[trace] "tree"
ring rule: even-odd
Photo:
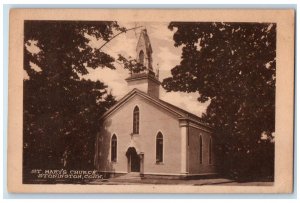
[[[168,91],[199,92],[199,102],[210,101],[207,112],[201,117],[214,128],[217,142],[217,149],[220,165],[220,169],[228,175],[240,178],[248,177],[252,178],[261,175],[273,175],[274,165],[274,140],[272,134],[275,130],[275,82],[276,52],[276,24],[265,23],[193,23],[171,22],[168,28],[172,30],[176,29],[173,38],[177,47],[182,46],[182,62],[171,70],[172,76],[163,80],[163,87]],[[261,139],[262,135],[268,136],[266,140]],[[264,162],[272,166],[264,167]]]
[[[131,56],[127,58],[123,56],[120,54],[119,53],[117,61],[121,64],[123,65],[124,69],[125,69],[129,70],[130,74],[136,73],[140,73],[146,70],[147,69],[146,66],[145,66],[137,61],[136,59],[132,59],[132,57]]]
[[[83,168],[87,169],[93,167],[94,145],[95,137],[96,133],[99,129],[101,115],[111,106],[115,103],[114,97],[109,93],[105,84],[99,81],[94,82],[90,80],[82,79],[82,75],[88,74],[87,67],[94,68],[105,67],[114,69],[114,58],[98,49],[92,48],[89,44],[90,40],[85,35],[89,35],[107,42],[114,35],[114,31],[125,31],[116,22],[70,21],[25,21],[24,28],[24,70],[28,73],[28,78],[24,79],[24,94],[23,165],[23,170],[26,178],[31,169],[48,169],[61,167],[74,169]]]

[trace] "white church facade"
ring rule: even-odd
[[[136,50],[137,54],[137,60],[145,66],[147,70],[140,73],[132,73],[126,80],[129,86],[132,90],[121,99],[102,116],[103,122],[101,129],[97,136],[96,142],[95,159],[95,166],[99,172],[109,174],[113,176],[135,172],[144,177],[150,177],[154,176],[183,178],[191,176],[214,174],[216,169],[214,150],[214,138],[210,127],[202,123],[199,117],[164,101],[159,98],[159,92],[160,82],[157,75],[153,72],[152,63],[152,48],[146,30],[143,30],[139,38]]]

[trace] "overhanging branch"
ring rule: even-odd
[[[131,30],[137,29],[142,27],[144,26],[137,26],[139,27],[135,27],[128,29],[127,29],[118,33],[115,35],[110,39],[103,44],[99,49],[100,50],[107,44],[112,40],[121,34]]]

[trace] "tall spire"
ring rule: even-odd
[[[152,49],[149,37],[146,29],[143,29],[140,34],[140,35],[136,48],[136,58],[138,62],[142,64],[149,70],[153,70],[152,63]]]
[[[138,89],[145,92],[151,96],[158,98],[159,96],[159,89],[160,83],[158,79],[153,71],[152,60],[152,49],[149,37],[146,29],[143,29],[140,34],[137,44],[136,49],[136,59],[139,63],[143,64],[146,68],[146,70],[138,73],[132,73],[129,78],[126,79],[127,82],[129,87]]]

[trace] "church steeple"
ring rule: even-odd
[[[152,61],[152,49],[149,37],[146,29],[143,29],[140,34],[140,35],[136,48],[137,57],[136,57],[138,62],[144,65],[148,70],[152,70],[153,72]]]
[[[127,82],[129,87],[138,89],[145,92],[151,96],[158,98],[159,96],[159,89],[160,83],[158,79],[158,75],[154,75],[152,63],[153,62],[152,55],[152,49],[149,37],[146,29],[143,29],[140,34],[138,42],[136,48],[136,58],[137,62],[145,66],[146,70],[143,71],[138,73],[131,73],[130,77],[126,79]]]

